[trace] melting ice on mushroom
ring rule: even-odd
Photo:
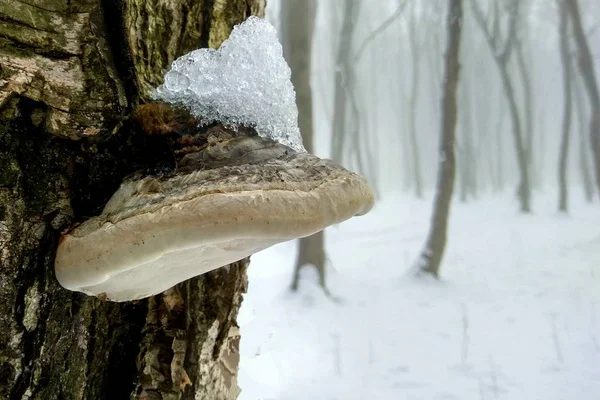
[[[278,40],[275,28],[262,18],[251,17],[239,25],[235,26],[229,38],[225,40],[218,50],[208,48],[195,50],[175,60],[166,74],[164,84],[156,89],[155,95],[157,99],[182,106],[190,110],[195,116],[200,117],[206,122],[218,121],[222,123],[254,127],[260,135],[272,139],[290,147],[296,151],[304,151],[297,121],[298,116],[294,89],[290,79],[291,71],[283,57],[282,47]]]
[[[282,50],[273,27],[261,19],[251,18],[234,29],[229,39],[217,50],[196,50],[176,60],[165,77],[165,83],[155,91],[159,99],[187,109],[201,120],[255,128],[260,137],[242,130],[232,136],[226,129],[209,137],[211,145],[184,156],[173,173],[166,176],[149,176],[126,180],[108,202],[101,214],[86,221],[63,236],[57,250],[55,265],[57,279],[65,288],[118,301],[135,300],[160,293],[182,281],[236,261],[277,243],[313,234],[328,226],[368,212],[373,204],[373,195],[366,181],[361,177],[328,160],[323,160],[304,152],[297,124],[297,112],[289,69],[282,56]]]

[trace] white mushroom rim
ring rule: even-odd
[[[368,212],[373,204],[373,196],[366,181],[358,175],[308,154],[301,154],[299,159],[309,159],[318,179],[307,179],[303,181],[254,182],[256,175],[230,176],[227,183],[217,185],[204,179],[209,171],[196,171],[164,181],[149,177],[123,184],[105,208],[102,214],[87,221],[62,237],[57,251],[55,268],[58,281],[65,288],[118,301],[136,300],[160,293],[185,280],[239,260],[277,243],[313,234],[328,226]],[[293,176],[298,171],[288,165]]]

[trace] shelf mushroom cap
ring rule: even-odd
[[[243,136],[210,142],[204,150],[187,155],[182,159],[176,172],[168,176],[148,176],[125,181],[108,202],[101,215],[91,218],[62,236],[57,251],[55,266],[56,277],[61,285],[68,289],[116,301],[136,300],[160,293],[185,280],[239,260],[277,243],[313,234],[328,226],[368,212],[373,206],[373,195],[365,179],[328,160],[324,160],[307,153],[298,153],[274,141],[256,136]]]

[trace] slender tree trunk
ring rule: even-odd
[[[524,144],[520,121],[518,113],[518,108],[513,87],[507,70],[505,66],[500,66],[500,75],[508,102],[509,114],[511,118],[513,136],[516,156],[520,174],[520,181],[517,190],[517,194],[520,201],[520,208],[522,212],[527,213],[531,212],[530,201],[531,187],[529,177],[529,170],[527,158],[527,152]]]
[[[591,148],[594,162],[596,184],[599,191],[600,189],[600,95],[595,73],[595,67],[582,24],[577,0],[564,0],[571,19],[575,41],[578,52],[578,64],[585,86],[587,92],[591,110],[589,132]]]
[[[476,154],[473,131],[473,113],[475,109],[472,99],[471,87],[469,81],[465,79],[462,80],[464,90],[462,97],[463,101],[460,103],[464,103],[462,108],[464,119],[462,126],[463,137],[462,144],[464,147],[464,160],[461,161],[464,166],[464,176],[465,182],[464,186],[465,192],[464,196],[466,201],[467,197],[475,198],[477,194],[477,174]]]
[[[498,184],[497,189],[499,191],[503,191],[505,183],[504,180],[504,150],[503,130],[502,130],[505,114],[505,106],[501,104],[499,106],[497,119],[495,128],[496,142],[496,147],[497,151],[496,156],[497,180]]]
[[[349,64],[354,22],[358,6],[357,0],[344,0],[343,5],[343,17],[339,43],[338,44],[335,73],[333,125],[331,141],[331,147],[332,159],[338,162],[342,162],[343,155],[345,150],[347,131],[346,121],[347,117],[347,97],[349,68],[352,68]]]
[[[547,143],[545,134],[540,134],[536,136],[537,138],[537,142],[534,146],[534,150],[537,150],[537,157],[534,158],[536,162],[535,169],[538,171],[544,171],[545,161],[545,155],[546,143]],[[537,132],[545,132],[545,128],[547,116],[543,107],[541,107],[537,112]],[[544,175],[538,172],[537,177],[537,185],[541,187],[544,183],[543,181]]]
[[[366,176],[374,191],[376,197],[380,197],[378,174],[378,160],[374,151],[378,146],[378,127],[376,121],[379,120],[377,113],[379,109],[376,107],[372,109],[369,108],[377,98],[378,89],[377,84],[378,77],[376,69],[370,69],[367,75],[364,79],[369,89],[365,95],[361,96],[357,89],[356,78],[352,94],[360,105],[360,111],[357,115],[362,117],[361,124],[357,126],[358,130],[357,141],[357,146],[358,150],[364,158],[367,167]],[[368,51],[375,57],[372,47]],[[356,75],[356,64],[352,67]]]
[[[574,109],[579,133],[579,165],[584,193],[587,202],[589,203],[593,201],[594,191],[594,183],[590,172],[588,142],[588,132],[584,123],[585,118],[584,105],[584,96],[583,89],[577,76],[573,73],[571,77],[572,81],[571,87],[572,89],[575,105]],[[574,72],[572,67],[570,72]]]
[[[284,55],[292,71],[291,79],[296,92],[296,101],[298,108],[298,114],[299,126],[303,137],[304,145],[308,152],[314,153],[314,141],[311,78],[312,45],[316,10],[316,2],[312,0],[288,0],[281,3],[281,10],[282,32]],[[299,282],[299,272],[301,268],[309,264],[314,266],[318,272],[320,285],[326,290],[324,235],[322,231],[314,235],[299,240],[299,251],[295,266],[291,289],[297,290]]]
[[[470,190],[470,173],[469,169],[472,168],[470,156],[470,139],[471,121],[468,114],[472,111],[468,89],[467,81],[463,79],[460,86],[459,95],[461,106],[459,113],[459,121],[457,129],[458,145],[456,146],[459,156],[458,162],[459,180],[459,198],[461,202],[467,202]]]
[[[534,185],[535,179],[534,173],[535,169],[534,154],[534,145],[533,147],[535,133],[534,124],[535,117],[533,113],[534,106],[532,92],[532,82],[527,68],[523,46],[522,39],[516,40],[516,53],[517,64],[523,88],[523,99],[524,105],[522,122],[524,120],[524,139],[528,165],[529,179],[532,185]]]
[[[509,22],[507,37],[502,45],[496,34],[496,29],[499,25],[498,6],[498,2],[491,3],[496,7],[493,16],[493,22],[494,30],[490,32],[487,21],[476,0],[471,0],[471,4],[475,19],[482,31],[485,37],[494,60],[498,68],[503,88],[505,93],[509,108],[509,113],[511,120],[515,150],[520,177],[517,193],[519,199],[521,211],[525,213],[531,212],[530,202],[531,198],[531,190],[527,150],[523,135],[521,122],[518,110],[516,95],[508,70],[508,63],[515,40],[518,18],[518,2],[514,0],[508,4]]]
[[[247,0],[242,8],[239,4],[183,0],[178,2],[91,0],[73,0],[66,2],[1,2],[0,61],[2,72],[0,87],[0,399],[95,399],[235,399],[238,393],[237,378],[239,333],[236,317],[246,285],[247,259],[183,283],[158,296],[134,302],[112,303],[61,288],[54,277],[54,257],[61,230],[98,213],[126,175],[141,169],[157,172],[170,161],[165,140],[143,135],[129,117],[138,102],[148,98],[150,89],[161,83],[163,72],[176,57],[197,47],[218,46],[229,34],[233,26],[253,14],[264,14],[264,0]]]
[[[470,65],[471,69],[467,71],[463,70],[464,82],[468,79],[469,95],[472,100],[471,109],[474,136],[477,140],[473,157],[477,167],[482,163],[480,168],[474,168],[473,174],[473,195],[476,196],[478,190],[477,183],[481,182],[483,188],[489,183],[493,191],[498,191],[498,178],[496,172],[497,139],[499,134],[497,123],[492,121],[494,116],[500,114],[503,102],[490,102],[495,87],[486,75],[488,71],[483,61],[479,59],[481,51],[481,46],[476,46],[470,51],[475,54]],[[483,162],[487,167],[487,174],[484,167]],[[466,35],[465,40],[470,37]],[[492,110],[498,113],[493,114]]]
[[[375,179],[369,164],[368,165],[369,157],[363,157],[363,150],[360,139],[363,123],[362,115],[358,105],[357,97],[356,82],[354,67],[348,64],[346,83],[345,87],[349,109],[346,124],[347,130],[346,134],[349,138],[349,145],[347,148],[347,153],[343,154],[342,158],[350,162],[354,161],[355,168],[367,177],[367,180],[374,183]],[[369,153],[368,149],[365,153]]]
[[[572,75],[571,68],[571,61],[569,55],[568,16],[562,0],[557,0],[558,4],[559,24],[559,33],[560,51],[563,65],[564,103],[562,129],[562,134],[559,158],[558,178],[559,182],[559,196],[558,209],[562,212],[568,212],[568,201],[567,170],[571,124],[572,102],[572,98],[571,79]]]
[[[442,72],[439,64],[439,60],[442,55],[442,49],[441,40],[442,32],[438,31],[435,26],[429,34],[430,36],[431,43],[426,43],[428,48],[426,54],[428,61],[429,74],[430,78],[429,83],[431,99],[432,116],[438,120],[440,117],[439,103],[440,89],[442,86]]]
[[[412,167],[413,164],[412,159],[412,153],[409,148],[410,138],[410,130],[407,122],[409,118],[408,113],[411,111],[405,110],[401,116],[401,120],[399,126],[401,134],[401,155],[403,159],[403,189],[407,192],[409,192],[414,182]],[[400,104],[408,104],[408,99],[405,93],[405,86],[401,75],[399,78],[399,82]]]
[[[417,39],[416,17],[414,9],[409,21],[409,41],[411,49],[412,67],[412,74],[410,95],[409,102],[409,132],[410,146],[412,150],[412,159],[413,163],[412,167],[414,183],[415,196],[419,198],[423,198],[423,189],[420,154],[416,122],[418,101],[419,89],[420,67],[420,51]]]
[[[447,228],[455,176],[455,133],[457,117],[457,90],[460,66],[459,62],[462,20],[462,0],[449,0],[447,20],[448,38],[447,51],[445,59],[445,70],[444,89],[442,101],[442,119],[440,129],[440,149],[438,171],[437,192],[430,231],[425,248],[420,257],[419,264],[419,272],[432,275],[437,278],[446,243]]]
[[[300,270],[304,267],[310,265],[314,266],[317,270],[319,279],[319,284],[327,295],[329,292],[326,283],[326,268],[325,270],[326,253],[324,247],[324,232],[322,231],[299,241],[299,248],[292,280],[291,288],[294,292],[299,288]]]

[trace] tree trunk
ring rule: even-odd
[[[437,194],[435,200],[431,227],[425,248],[420,257],[418,266],[420,273],[429,274],[437,278],[446,243],[447,228],[455,176],[455,133],[457,117],[457,90],[460,68],[459,62],[462,20],[462,0],[450,0],[447,18],[448,40],[445,62],[445,70],[444,89],[442,101],[442,118],[440,130],[440,148],[437,187]]]
[[[514,89],[507,70],[505,66],[499,64],[500,74],[503,86],[508,102],[509,114],[511,118],[512,128],[515,150],[520,176],[520,181],[517,189],[517,193],[520,203],[520,208],[522,212],[527,213],[531,212],[530,203],[531,187],[529,177],[529,168],[527,158],[527,152],[524,144],[520,121],[518,113],[518,108],[515,97]]]
[[[514,1],[506,4],[509,6],[509,20],[507,37],[503,43],[500,43],[502,39],[497,36],[495,31],[491,32],[488,27],[488,23],[476,0],[471,0],[472,9],[476,21],[483,32],[494,60],[498,68],[503,88],[505,93],[509,108],[509,113],[511,120],[515,150],[520,177],[520,181],[517,190],[521,211],[525,213],[531,212],[530,202],[531,196],[531,190],[527,149],[524,141],[521,123],[518,110],[516,95],[508,70],[508,63],[515,40],[518,17],[518,2]],[[496,8],[493,15],[493,26],[499,26],[498,6],[498,2],[492,2]]]
[[[311,67],[312,43],[316,10],[316,3],[311,0],[288,0],[281,3],[282,32],[284,55],[292,71],[291,79],[295,89],[299,116],[298,117],[300,129],[303,137],[304,145],[308,152],[314,153],[314,142],[311,82]],[[318,271],[322,288],[326,290],[324,235],[322,231],[312,236],[300,239],[298,257],[296,262],[291,289],[297,290],[299,282],[299,272],[302,267],[309,264],[314,266]]]
[[[473,123],[472,114],[474,111],[474,106],[472,100],[472,93],[470,89],[470,85],[467,79],[461,80],[461,89],[459,93],[460,102],[462,106],[459,113],[459,119],[463,122],[459,124],[459,144],[458,148],[459,158],[458,162],[460,187],[459,196],[461,202],[466,202],[469,197],[476,198],[476,190],[477,179],[476,174],[477,170],[476,163],[475,146],[473,142]]]
[[[331,149],[332,159],[338,162],[342,162],[345,146],[346,132],[348,76],[350,66],[349,62],[353,31],[353,27],[358,5],[356,0],[346,0],[342,3],[344,10],[339,42],[338,43],[336,63],[335,76],[333,124],[331,142]]]
[[[68,2],[2,2],[0,12],[3,21],[0,32],[0,399],[235,399],[238,393],[237,376],[239,333],[235,319],[245,291],[247,259],[183,283],[158,296],[134,302],[112,303],[61,288],[54,277],[54,256],[61,231],[99,212],[125,176],[141,169],[153,174],[172,162],[163,138],[145,136],[129,117],[137,104],[147,98],[151,89],[161,83],[163,72],[176,57],[197,47],[218,46],[229,34],[233,26],[251,15],[263,15],[265,0],[233,1],[226,3],[185,0],[179,2],[95,0],[72,0]]]
[[[503,129],[502,131],[505,113],[505,107],[503,102],[500,102],[496,108],[497,112],[493,126],[493,130],[490,130],[491,135],[488,140],[484,140],[488,149],[488,153],[487,155],[493,190],[497,192],[504,190],[503,157]]]
[[[326,255],[324,247],[324,232],[322,231],[311,236],[301,239],[299,243],[299,250],[294,271],[291,288],[294,292],[299,288],[300,272],[302,267],[310,265],[314,266],[317,270],[319,278],[319,284],[327,295],[329,292],[326,283],[326,271],[325,267]]]
[[[559,34],[560,50],[563,67],[564,97],[564,103],[561,144],[559,158],[558,178],[559,182],[559,200],[558,208],[560,212],[568,212],[568,206],[567,168],[568,159],[570,134],[571,126],[572,98],[571,79],[572,75],[571,70],[571,62],[569,54],[568,16],[562,0],[557,0],[558,4],[559,24]]]
[[[585,198],[588,203],[592,202],[594,193],[594,185],[590,171],[588,145],[588,133],[584,121],[585,117],[584,106],[584,96],[583,89],[577,76],[573,73],[571,77],[572,81],[571,87],[572,87],[574,101],[575,105],[574,109],[579,133],[579,165],[584,193]],[[574,72],[572,67],[570,72]]]
[[[524,145],[526,152],[528,166],[529,178],[530,183],[534,186],[536,181],[534,171],[535,171],[534,150],[534,138],[535,134],[533,108],[534,110],[532,91],[532,82],[527,67],[523,47],[522,38],[516,41],[516,54],[517,64],[523,89],[523,98],[524,108],[521,121],[524,121]]]
[[[421,52],[417,37],[417,17],[414,11],[415,6],[413,3],[413,11],[409,19],[408,24],[409,41],[411,50],[412,66],[411,70],[412,72],[410,96],[409,97],[409,132],[410,146],[412,150],[412,158],[413,163],[412,167],[414,183],[415,195],[418,199],[423,197],[423,188],[421,167],[420,154],[416,122],[418,102]]]
[[[459,200],[464,203],[468,201],[469,183],[469,158],[468,153],[469,139],[470,121],[468,115],[470,111],[469,92],[468,94],[466,82],[463,78],[460,86],[459,97],[461,105],[458,115],[457,142],[456,148],[458,155],[458,159],[457,163],[458,167],[459,195]]]
[[[596,79],[593,59],[590,51],[582,24],[577,0],[564,0],[571,19],[575,41],[578,52],[578,63],[588,96],[591,112],[590,119],[589,132],[591,148],[594,162],[596,184],[599,191],[600,189],[600,94]]]
[[[401,135],[400,147],[401,151],[403,176],[403,191],[409,192],[414,182],[412,167],[413,164],[412,159],[413,154],[407,144],[410,140],[410,134],[409,127],[407,123],[408,118],[407,115],[408,111],[405,110],[401,113],[399,127]],[[398,85],[400,97],[398,103],[403,104],[408,104],[408,98],[405,92],[405,86],[402,77],[399,77],[398,81],[399,81]]]

